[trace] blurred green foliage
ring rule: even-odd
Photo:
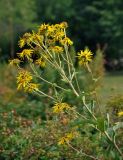
[[[74,58],[77,50],[87,45],[93,49],[96,53],[93,61],[91,64],[92,71],[94,76],[93,83],[90,76],[86,72],[86,70],[79,73],[79,81],[81,88],[85,91],[90,91],[95,90],[101,86],[102,82],[102,77],[104,74],[104,59],[103,52],[99,47],[97,51],[98,44],[105,47],[106,58],[117,58],[123,55],[122,43],[123,41],[123,34],[122,30],[123,24],[123,15],[122,6],[123,2],[120,0],[116,1],[112,0],[100,0],[102,1],[94,0],[49,0],[20,0],[0,0],[0,53],[3,59],[14,56],[14,54],[17,49],[15,45],[16,40],[18,39],[20,34],[33,28],[41,23],[57,23],[63,21],[67,21],[70,27],[70,34],[72,38],[76,40],[75,49],[71,47],[71,53]],[[17,160],[22,159],[47,160],[51,159],[53,160],[72,159],[81,160],[82,158],[79,154],[75,154],[68,146],[62,147],[58,146],[56,140],[62,135],[67,126],[63,126],[64,121],[54,116],[54,120],[51,114],[52,102],[48,98],[38,97],[37,95],[25,94],[16,90],[16,81],[15,76],[16,72],[15,68],[11,68],[5,64],[1,64],[0,69],[0,93],[0,160]],[[81,136],[76,139],[73,143],[76,148],[83,148],[86,153],[99,156],[103,159],[108,159],[121,160],[118,154],[114,151],[112,146],[108,146],[106,137],[102,136],[102,142],[97,141],[100,136],[93,128],[90,129],[89,123],[80,118],[73,123],[71,120],[70,126],[74,126],[79,125]],[[111,122],[116,122],[123,119],[117,118],[117,114],[123,107],[123,96],[118,95],[109,100],[106,106],[106,110],[104,114],[108,111],[111,118]],[[78,109],[80,113],[84,111],[81,105],[80,99],[75,99],[73,94],[68,91],[63,94],[58,93],[66,102],[70,102],[73,106],[77,104]],[[59,81],[59,77],[56,71],[47,68],[46,70],[39,69],[46,79],[50,79],[51,82],[55,82]],[[123,139],[122,136],[122,130],[118,128],[117,137],[119,146],[122,146]],[[103,132],[105,127],[103,118],[99,118],[97,122],[97,126]],[[51,87],[44,85],[42,81],[42,89],[46,91],[52,95],[52,91]],[[83,158],[83,160],[89,160],[90,158]],[[112,129],[108,133],[113,134]],[[91,98],[87,98],[89,102]]]
[[[122,30],[123,26],[123,12],[122,7],[123,3],[122,0],[115,1],[113,0],[100,0],[102,1],[94,0],[61,0],[31,0],[33,1],[25,0],[20,1],[18,0],[1,0],[0,3],[0,47],[3,53],[3,57],[9,55],[13,56],[13,53],[17,50],[17,46],[15,46],[15,41],[19,38],[18,35],[26,30],[28,31],[30,29],[37,23],[37,27],[40,23],[58,23],[62,21],[67,21],[70,27],[70,34],[73,40],[75,38],[75,46],[76,50],[80,49],[87,45],[95,51],[98,43],[102,46],[106,45],[106,59],[110,59],[123,57],[123,51],[122,47],[123,39],[123,34]]]
[[[121,94],[113,96],[108,100],[108,101],[106,105],[106,109],[108,113],[109,111],[111,119],[115,124],[116,122],[121,120],[122,122],[123,118],[122,117],[118,117],[118,112],[121,112],[123,109],[123,95],[119,95]]]
[[[36,10],[35,1],[33,0],[21,0],[23,1],[15,0],[1,0],[0,3],[0,44],[1,42],[0,47],[2,46],[3,52],[2,50],[2,54],[7,54],[6,53],[6,52],[10,53],[10,56],[13,57],[14,57],[15,49],[15,42],[19,35],[19,33],[23,32],[33,27],[34,27],[35,22],[37,13],[36,14]],[[7,46],[9,46],[7,51]],[[4,56],[6,55],[2,55]]]
[[[16,69],[5,64],[1,64],[0,71],[1,76],[0,79],[0,131],[1,135],[0,140],[0,159],[7,160],[18,159],[30,159],[34,160],[38,159],[45,160],[53,159],[54,160],[63,159],[67,160],[67,159],[86,160],[90,160],[90,158],[76,153],[72,149],[67,146],[61,146],[57,145],[58,139],[71,129],[71,127],[77,127],[81,135],[74,140],[72,142],[75,148],[82,149],[82,151],[91,155],[95,155],[102,158],[107,159],[116,159],[120,160],[119,154],[114,150],[112,145],[107,143],[107,139],[103,136],[101,137],[101,141],[98,140],[100,136],[99,134],[90,124],[95,123],[91,118],[86,121],[80,117],[75,119],[76,115],[72,114],[61,117],[52,115],[52,102],[46,98],[40,97],[36,95],[29,95],[22,92],[17,91],[15,85],[16,81],[15,77]],[[102,76],[104,73],[102,52],[99,49],[94,59],[94,65],[92,62],[93,73],[95,77]],[[65,102],[70,102],[74,107],[77,103],[77,110],[81,112],[87,112],[82,108],[82,103],[79,98],[75,99],[73,93],[67,92],[63,95],[59,95],[64,98]],[[43,73],[46,78],[51,80],[49,81],[55,82],[59,81],[59,77],[57,73],[52,69],[47,67],[46,70],[39,69],[42,75]],[[80,72],[79,79],[80,85],[83,90],[90,90],[90,85],[85,85],[84,80],[89,82],[91,78],[87,75],[86,71],[84,72]],[[97,120],[97,127],[103,132],[105,127],[104,123],[105,121],[103,117]],[[52,87],[42,84],[42,89],[48,91],[49,94],[52,94]],[[74,49],[71,49],[71,53],[74,57],[75,54]],[[117,138],[121,139],[118,144],[122,146],[121,136]],[[91,88],[99,87],[99,83]],[[90,103],[90,97],[87,102]],[[98,68],[93,66],[97,66],[101,66]],[[112,133],[112,129],[109,133],[113,134]],[[69,125],[67,125],[68,121],[69,119]],[[112,153],[109,153],[112,149]],[[86,113],[88,117],[90,116]],[[92,149],[95,148],[95,150]]]
[[[63,135],[66,130],[66,126],[62,124],[60,119],[56,119],[47,121],[42,123],[42,119],[37,119],[36,121],[27,119],[19,116],[16,112],[12,111],[7,113],[0,114],[0,119],[2,123],[0,125],[0,130],[1,134],[0,141],[1,141],[0,146],[0,159],[6,160],[15,159],[20,160],[18,159],[46,160],[53,159],[51,160],[66,159],[72,159],[81,160],[82,157],[78,154],[72,151],[67,145],[63,146],[58,146],[57,143],[58,138],[62,135]],[[84,151],[85,151],[92,154],[98,153],[98,155],[100,155],[99,149],[97,145],[99,145],[99,143],[95,141],[95,140],[98,135],[94,134],[92,134],[90,129],[90,132],[85,131],[82,130],[82,137],[78,136],[78,138],[73,142],[75,146],[79,148],[84,147]],[[91,158],[87,158],[83,157],[83,160],[88,160]],[[93,147],[95,147],[95,151],[93,153]],[[79,127],[82,127],[83,123],[81,122],[81,126]],[[90,143],[93,141],[95,143]],[[88,130],[89,131],[89,127]]]

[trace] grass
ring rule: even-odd
[[[101,88],[99,92],[100,100],[100,102],[104,105],[109,99],[110,98],[113,96],[120,94],[120,95],[122,94],[123,96],[123,72],[119,72],[115,73],[116,72],[112,72],[110,73],[106,73],[106,75],[104,76]]]

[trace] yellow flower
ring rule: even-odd
[[[118,113],[119,118],[120,117],[123,116],[123,111],[122,111]]]
[[[56,41],[61,41],[61,38],[62,40],[65,36],[65,34],[63,30],[58,31],[60,30],[58,30],[54,35],[53,37],[55,40]]]
[[[61,22],[63,23],[53,25],[49,25],[47,28],[47,35],[52,37],[53,35],[54,39],[56,37],[58,38],[57,39],[61,37],[65,36],[64,29],[67,28],[67,23],[65,22]],[[57,37],[57,36],[58,36],[59,37]]]
[[[9,60],[9,65],[11,66],[15,65],[19,65],[21,61],[20,60],[16,58],[17,59]]]
[[[57,46],[53,46],[55,47],[49,47],[51,48],[49,49],[55,53],[62,53],[63,51],[63,47]]]
[[[49,25],[51,26],[48,26],[47,32],[47,36],[54,36],[54,35],[56,31],[56,29],[54,25]]]
[[[63,144],[68,143],[78,135],[78,133],[74,131],[74,132],[67,133],[64,137],[60,138],[58,142],[58,145],[65,145]]]
[[[67,28],[68,26],[67,22],[62,22],[59,24],[55,24],[54,27],[58,30],[63,30]]]
[[[46,63],[42,57],[41,57],[35,61],[35,64],[43,68],[44,67],[46,66]]]
[[[29,33],[25,33],[22,38],[21,37],[18,43],[20,48],[23,48],[26,44],[29,45],[31,43],[32,39],[31,40],[32,35]]]
[[[52,42],[54,44],[55,42],[59,43],[63,45],[66,45],[64,44],[68,45],[68,46],[73,44],[73,42],[67,37],[66,36],[65,30],[68,26],[66,22],[61,22],[63,23],[52,25],[46,24],[42,24],[39,29],[38,33],[39,35],[43,35],[45,39],[45,43],[49,44],[48,45],[49,47]],[[50,45],[49,43],[50,41]]]
[[[32,76],[30,72],[24,70],[20,70],[17,77],[17,82],[18,86],[17,89],[19,90],[24,88],[31,82],[32,78]]]
[[[23,35],[23,39],[25,42],[25,44],[30,45],[32,41],[32,34],[30,33],[26,33]]]
[[[66,139],[63,137],[59,139],[58,144],[59,145],[64,145],[66,143]]]
[[[20,70],[22,71],[19,71],[17,78],[17,82],[18,86],[17,89],[19,90],[24,89],[25,92],[33,92],[34,90],[38,90],[39,85],[31,82],[32,80],[32,76],[30,72],[24,70]]]
[[[25,43],[26,45],[25,39],[21,38],[20,39],[18,43],[18,44],[20,48],[24,47]]]
[[[31,49],[24,49],[21,53],[17,53],[19,58],[24,59],[24,57],[28,59],[29,61],[31,59],[32,55],[32,53],[35,51]]]
[[[63,22],[58,25],[63,29],[67,28],[68,26],[67,22]]]
[[[39,42],[41,44],[43,41],[43,36],[37,33],[36,34],[33,30],[33,32],[30,39],[31,39],[32,43],[35,42],[35,43]]]
[[[38,90],[39,86],[39,84],[33,83],[29,83],[29,85],[25,86],[24,91],[26,92],[30,92],[30,93],[34,91],[34,90]]]
[[[84,51],[82,50],[78,53],[78,57],[79,63],[80,65],[84,65],[88,64],[88,61],[89,63],[92,59],[92,55],[93,55],[91,51],[87,48],[86,47]]]
[[[69,104],[65,103],[56,103],[53,108],[53,112],[56,113],[60,113],[64,111],[65,110],[70,110],[71,108]]]
[[[41,34],[45,32],[48,28],[49,24],[44,24],[46,23],[42,24],[39,28],[39,33]]]
[[[67,37],[66,37],[59,42],[63,45],[69,45],[67,46],[72,45],[73,45],[73,42]]]
[[[43,39],[43,36],[39,34],[34,32],[33,30],[31,35],[31,33],[25,33],[21,39],[20,39],[18,43],[20,48],[24,47],[26,43],[28,46],[32,46],[30,45],[35,42],[35,43],[40,42],[38,43],[42,43]]]

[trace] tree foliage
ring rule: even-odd
[[[0,3],[0,29],[1,27],[0,33],[0,37],[5,38],[4,41],[5,45],[8,42],[10,46],[10,52],[11,56],[14,56],[14,42],[18,32],[22,32],[30,28],[32,28],[34,20],[36,17],[35,5],[35,1],[33,0],[32,1],[28,0],[8,0],[1,0]]]
[[[0,35],[4,34],[10,37],[10,32],[12,32],[10,28],[10,24],[12,23],[14,27],[14,32],[16,33],[22,31],[31,27],[33,23],[34,18],[37,23],[58,23],[63,21],[67,21],[69,25],[70,29],[69,33],[76,42],[75,46],[77,50],[87,45],[95,50],[96,46],[98,43],[102,46],[107,45],[106,54],[108,58],[118,58],[123,56],[122,42],[123,40],[123,34],[122,30],[123,26],[123,12],[122,7],[123,3],[122,0],[114,1],[116,0],[100,0],[102,1],[96,0],[57,0],[31,0],[33,1],[25,0],[10,0],[12,1],[6,0],[0,0],[0,20],[1,30]],[[37,19],[36,17],[37,14]]]

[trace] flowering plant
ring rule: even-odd
[[[18,58],[10,60],[10,65],[16,65],[18,69],[17,82],[17,89],[36,94],[50,98],[54,102],[54,106],[52,108],[52,117],[55,121],[59,122],[59,126],[63,129],[63,133],[58,131],[57,136],[54,137],[57,142],[57,145],[62,146],[68,146],[79,155],[89,158],[94,159],[99,159],[103,157],[103,155],[98,155],[94,153],[88,153],[82,148],[74,146],[74,142],[78,140],[77,139],[82,137],[81,124],[85,127],[96,130],[96,135],[97,141],[100,141],[100,145],[103,138],[106,142],[108,150],[115,150],[116,152],[115,158],[119,157],[123,158],[122,147],[118,144],[116,142],[117,133],[115,128],[120,128],[121,125],[117,124],[113,126],[110,122],[109,115],[104,117],[102,113],[98,111],[96,111],[96,107],[100,108],[100,105],[97,99],[95,90],[94,92],[95,98],[90,102],[86,102],[86,93],[82,89],[80,83],[81,83],[78,79],[78,71],[75,67],[74,62],[69,52],[70,46],[74,44],[71,39],[67,37],[66,30],[68,26],[66,22],[61,22],[63,23],[52,25],[46,24],[42,24],[39,28],[37,32],[25,33],[21,39],[20,37],[19,43],[20,49],[25,47],[28,49],[23,49],[21,53],[17,53]],[[89,64],[92,60],[94,54],[87,48],[77,53],[76,58],[80,67],[79,72],[85,67],[92,77],[93,84],[98,81],[98,77],[94,77]],[[43,67],[44,71],[46,67],[50,67],[57,71],[57,75],[58,73],[62,82],[53,82],[43,77],[43,73],[39,72]],[[71,90],[75,96],[75,99],[79,99],[82,107],[82,111],[76,106],[72,106],[71,102],[64,102],[64,98],[58,95],[59,92],[67,93]],[[42,84],[44,84],[47,83],[52,89],[52,93],[46,93],[42,88]],[[29,66],[28,70],[25,69],[23,64],[26,60]],[[122,111],[117,115],[122,116]],[[88,93],[89,97],[92,93]],[[103,150],[102,145],[100,148]],[[66,85],[61,85],[64,83]],[[41,85],[39,82],[40,79]]]

